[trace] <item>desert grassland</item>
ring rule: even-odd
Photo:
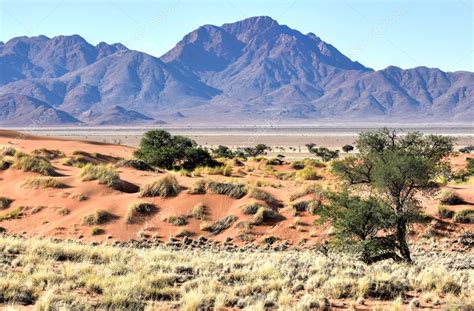
[[[442,252],[448,246],[427,238],[412,247],[416,263],[407,264],[384,261],[369,266],[344,254],[338,253],[325,254],[308,250],[237,252],[182,249],[178,252],[162,247],[150,249],[125,248],[103,245],[84,245],[69,241],[54,241],[47,239],[25,239],[3,236],[0,240],[0,302],[7,306],[34,304],[36,310],[57,310],[118,309],[141,310],[166,309],[195,310],[244,308],[248,310],[263,310],[268,309],[291,310],[327,309],[341,307],[380,310],[400,310],[420,306],[453,310],[471,310],[474,306],[474,257],[473,253]]]

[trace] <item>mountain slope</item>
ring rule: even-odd
[[[243,123],[256,124],[266,120],[275,120],[280,123],[293,123],[341,120],[345,121],[450,122],[468,122],[474,119],[474,72],[444,72],[435,68],[420,67],[404,70],[393,66],[376,71],[348,58],[330,44],[311,33],[303,34],[264,15],[220,26],[205,25],[188,34],[160,59],[138,51],[132,51],[120,44],[100,43],[94,47],[79,36],[39,37],[19,37],[0,44],[0,94],[21,94],[38,100],[89,124],[130,124],[149,122],[136,114],[173,123]],[[178,113],[186,118],[176,117]]]
[[[82,122],[63,111],[55,109],[44,102],[38,100],[27,96],[14,94],[2,94],[0,97],[0,125],[5,126],[21,126],[36,127],[47,126],[70,125],[77,125]]]

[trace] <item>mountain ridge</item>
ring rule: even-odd
[[[218,26],[206,24],[187,34],[174,47],[159,58],[139,51],[131,50],[119,43],[109,44],[102,42],[94,46],[78,35],[49,38],[45,36],[14,38],[0,45],[0,94],[24,95],[38,100],[87,124],[93,121],[84,116],[90,113],[107,125],[109,116],[114,124],[121,119],[124,125],[134,125],[149,121],[142,118],[126,117],[128,111],[169,123],[183,122],[176,113],[185,114],[187,123],[200,122],[220,123],[239,122],[257,123],[276,117],[281,123],[317,122],[336,119],[354,121],[396,121],[425,122],[442,120],[451,122],[468,121],[474,116],[474,73],[465,71],[445,72],[437,68],[419,67],[404,70],[393,65],[381,70],[374,70],[348,58],[333,46],[312,33],[304,34],[278,22],[267,16],[260,16]],[[126,110],[112,112],[118,106]]]

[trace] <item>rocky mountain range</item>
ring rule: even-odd
[[[344,121],[451,122],[468,122],[474,120],[474,72],[444,72],[435,68],[420,67],[404,70],[394,66],[376,71],[350,59],[312,33],[303,34],[268,17],[254,17],[221,26],[205,25],[186,35],[175,47],[159,58],[137,51],[130,50],[121,44],[109,44],[102,42],[94,46],[79,36],[37,37],[18,37],[0,44],[0,126],[28,126],[41,118],[40,126],[85,125],[126,125],[176,123],[194,123],[257,124],[271,119],[281,123],[308,124],[336,120]]]

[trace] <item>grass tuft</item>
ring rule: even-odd
[[[255,215],[258,211],[261,207],[264,207],[256,202],[251,202],[240,207],[240,208],[244,214],[249,215]]]
[[[281,216],[280,214],[276,212],[271,209],[264,207],[260,207],[256,213],[254,215],[252,222],[252,224],[258,225],[263,224],[267,222],[270,222],[278,220]]]
[[[115,189],[120,186],[120,178],[118,173],[114,166],[110,164],[106,164],[94,165],[89,163],[83,166],[80,176],[84,182],[85,181],[98,180],[100,184],[103,184]]]
[[[141,217],[148,216],[152,214],[156,211],[156,207],[154,204],[143,202],[139,202],[128,207],[127,213],[125,217],[125,220],[127,224],[132,224],[136,223],[139,219]]]
[[[20,169],[26,172],[33,172],[41,174],[47,176],[56,176],[58,175],[54,168],[50,162],[50,161],[43,157],[39,156],[34,156],[22,153],[17,152],[15,158],[14,162],[14,166],[16,169]]]
[[[110,213],[104,210],[98,209],[93,213],[88,215],[83,218],[83,224],[88,226],[99,225],[106,223],[115,217]]]
[[[52,177],[31,177],[26,180],[22,183],[22,187],[27,188],[33,188],[37,189],[44,188],[54,188],[58,189],[67,188],[67,186],[56,179]]]
[[[233,215],[229,215],[213,223],[205,223],[201,224],[201,230],[210,232],[211,234],[216,235],[229,228],[238,218],[238,217]]]
[[[456,212],[453,218],[453,221],[459,223],[474,223],[474,210],[470,209],[465,209]]]
[[[464,204],[465,202],[454,190],[450,189],[443,189],[440,194],[439,197],[441,203],[445,205],[453,205]]]
[[[193,207],[190,215],[194,218],[200,220],[204,220],[206,216],[207,210],[206,206],[201,203],[200,203]]]
[[[141,188],[140,195],[142,197],[154,197],[158,196],[163,197],[170,197],[178,195],[181,190],[181,188],[177,180],[172,174],[167,174],[155,181],[150,184],[145,185]]]
[[[228,196],[235,199],[239,199],[243,197],[247,194],[247,189],[245,185],[243,184],[224,183],[211,181],[207,184],[207,188],[214,193]]]
[[[206,181],[202,179],[195,181],[192,186],[188,191],[189,194],[205,194],[206,192]]]

